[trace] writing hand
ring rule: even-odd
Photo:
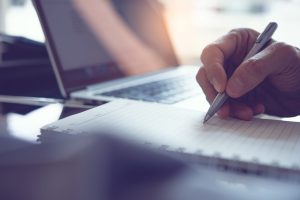
[[[245,120],[250,120],[255,115],[263,113],[280,116],[292,116],[300,114],[300,50],[294,47],[283,43],[274,41],[270,41],[266,48],[248,60],[242,63],[243,59],[252,47],[259,33],[250,29],[235,29],[208,46],[202,51],[201,60],[203,64],[197,75],[197,79],[209,102],[212,103],[217,93],[225,91],[231,98],[221,109],[218,113],[220,117],[225,118],[230,116]]]

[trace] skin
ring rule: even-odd
[[[225,92],[232,98],[219,110],[218,115],[222,118],[233,117],[245,120],[250,120],[256,115],[263,113],[283,117],[288,117],[295,116],[300,114],[300,50],[290,45],[272,40],[262,51],[246,61],[242,62],[247,53],[250,51],[259,33],[250,29],[235,29],[206,47],[202,52],[201,59],[203,65],[200,69],[197,75],[197,80],[206,96],[209,103],[213,101],[218,92]]]
[[[165,68],[169,64],[151,48],[138,38],[135,33],[131,30],[115,10],[110,0],[73,0],[75,7],[91,29],[99,41],[106,49],[117,63],[123,72],[128,75],[138,75],[156,71]]]

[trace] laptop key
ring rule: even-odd
[[[128,87],[113,91],[106,92],[98,94],[99,95],[114,97],[121,98],[140,100],[151,102],[155,102],[167,104],[172,104],[186,99],[196,95],[201,92],[195,91],[195,82],[189,78],[185,77],[177,77],[164,80],[152,82],[135,86]]]

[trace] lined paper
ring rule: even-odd
[[[255,119],[249,122],[234,119],[222,120],[216,117],[212,118],[207,124],[203,125],[204,113],[192,110],[177,108],[172,106],[150,103],[126,101],[116,101],[71,117],[61,120],[43,128],[44,133],[49,129],[59,131],[69,130],[67,131],[74,134],[79,133],[103,132],[113,134],[143,143],[147,142],[157,146],[163,146],[175,151],[181,150],[193,154],[197,152],[207,156],[217,156],[227,159],[237,159],[248,162],[258,162],[263,164],[294,168],[299,168],[300,164],[300,123],[274,120],[259,119]]]

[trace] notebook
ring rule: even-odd
[[[42,128],[40,138],[41,142],[46,142],[58,136],[67,135],[91,133],[108,133],[121,138],[147,145],[152,148],[156,148],[167,154],[192,164],[199,164],[224,170],[231,170],[243,173],[247,173],[277,177],[285,177],[300,180],[300,123],[274,120],[260,119],[255,119],[251,121],[242,121],[235,119],[222,120],[217,117],[212,118],[206,125],[202,123],[205,113],[197,111],[153,103],[126,101],[121,100],[112,102],[107,104],[61,120],[48,125]]]

